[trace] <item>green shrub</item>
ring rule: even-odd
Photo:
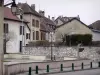
[[[92,35],[88,34],[83,35],[77,34],[75,35],[67,35],[64,37],[66,40],[66,44],[68,45],[72,44],[70,45],[77,45],[78,43],[82,43],[84,45],[89,45],[92,41]]]

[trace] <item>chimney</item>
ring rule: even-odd
[[[78,16],[77,14],[77,19],[81,20],[80,19],[79,14]]]
[[[52,21],[55,21],[55,17],[52,17]]]
[[[34,11],[35,9],[35,4],[32,4],[31,7]]]
[[[40,15],[45,16],[45,12],[41,10],[39,10]]]
[[[49,20],[50,19],[50,15],[48,15]]]

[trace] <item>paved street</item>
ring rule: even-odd
[[[87,70],[83,71],[71,72],[62,73],[50,74],[46,74],[49,75],[100,75],[100,69],[96,69],[92,70]]]

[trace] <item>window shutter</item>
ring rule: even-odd
[[[33,40],[35,40],[34,35],[34,31],[33,34]]]
[[[8,33],[9,32],[8,25],[6,22],[4,25],[4,33]]]
[[[26,33],[26,39],[28,39],[28,33]]]
[[[22,35],[22,26],[20,26],[20,35]]]
[[[23,36],[24,34],[24,25],[23,27]]]

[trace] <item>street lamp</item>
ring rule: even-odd
[[[50,36],[51,48],[51,61],[53,61],[53,51],[52,47],[53,39],[53,32],[50,32]]]
[[[15,0],[13,0],[11,7],[11,10],[14,15],[16,15],[17,10],[17,6],[15,2]]]

